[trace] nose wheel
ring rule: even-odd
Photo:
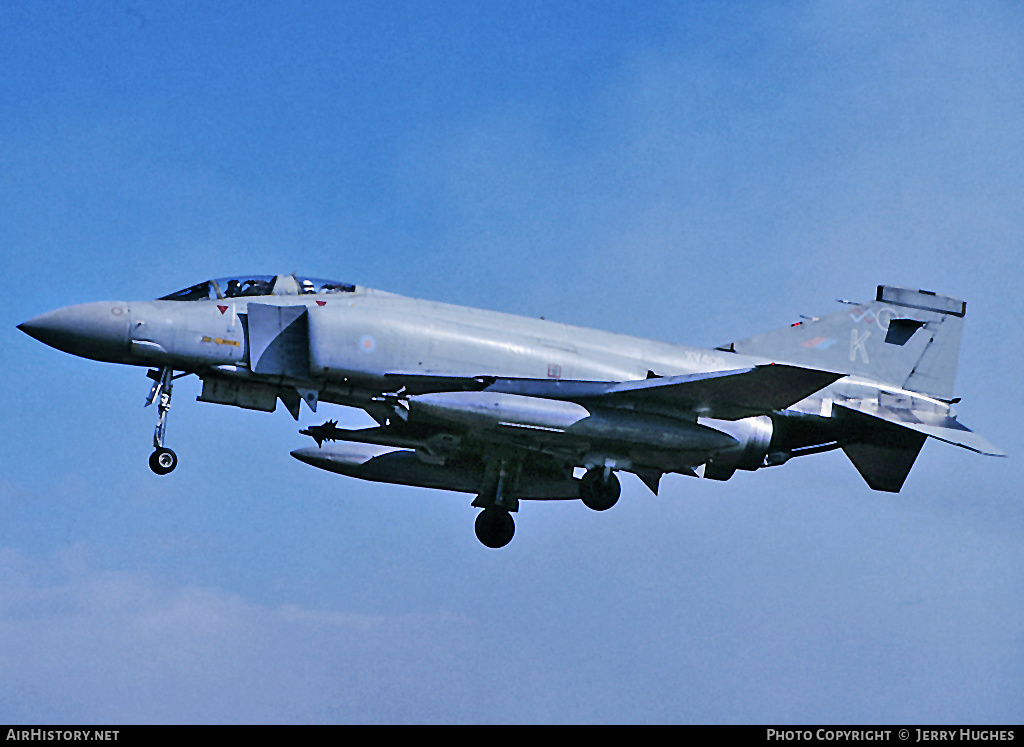
[[[175,452],[169,448],[159,447],[152,454],[149,459],[149,465],[152,471],[159,475],[163,475],[173,471],[177,463],[177,458]]]
[[[177,464],[177,456],[171,449],[164,447],[167,414],[171,405],[172,386],[174,377],[172,368],[165,367],[158,372],[151,370],[148,375],[155,381],[146,402],[147,407],[157,402],[159,412],[157,424],[155,428],[153,442],[155,450],[150,457],[149,464],[152,471],[159,475],[165,475],[174,470]]]

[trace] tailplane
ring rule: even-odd
[[[895,423],[838,406],[833,413],[842,427],[845,435],[841,448],[870,487],[878,491],[898,493],[907,477],[927,437],[923,434]]]

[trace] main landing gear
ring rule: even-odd
[[[495,481],[492,488],[478,495],[472,505],[483,509],[475,521],[475,533],[480,542],[490,548],[496,549],[506,546],[512,539],[515,532],[515,524],[510,512],[518,511],[518,499],[515,495],[514,490],[517,483],[520,465],[507,459],[501,459],[496,466]]]
[[[478,516],[475,522],[475,531],[480,542],[490,548],[497,549],[505,546],[512,540],[515,530],[514,520],[508,510],[493,507],[484,509]]]
[[[164,367],[158,372],[152,370],[147,374],[155,381],[146,402],[146,407],[158,402],[159,413],[153,440],[155,450],[149,458],[149,465],[152,471],[159,475],[165,475],[174,470],[177,464],[177,458],[175,452],[164,446],[167,414],[171,404],[172,384],[174,377],[172,368]]]
[[[518,500],[505,489],[516,484],[515,472],[507,462],[502,461],[498,470],[496,484],[492,491],[482,492],[472,504],[483,509],[477,517],[475,524],[476,535],[480,542],[487,547],[497,549],[505,546],[512,540],[515,532],[515,524],[511,514],[518,509]],[[605,511],[614,506],[620,497],[621,485],[610,465],[589,469],[580,480],[579,497],[588,508],[597,511]]]
[[[579,489],[581,501],[589,508],[596,511],[604,511],[614,506],[620,495],[621,489],[619,481],[615,474],[608,467],[602,468],[589,469],[582,478]]]

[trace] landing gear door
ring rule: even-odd
[[[281,306],[253,303],[248,303],[248,346],[250,369],[255,373],[266,375],[278,375],[305,380],[309,379],[309,345],[308,314],[306,306]]]

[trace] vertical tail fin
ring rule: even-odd
[[[875,301],[733,343],[730,349],[738,353],[770,358],[776,361],[860,376],[941,399],[952,399],[966,303],[961,300],[927,291],[879,285]]]

